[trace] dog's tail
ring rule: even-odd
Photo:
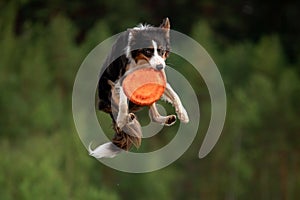
[[[89,146],[89,154],[94,157],[97,158],[105,158],[103,157],[110,158],[114,157],[118,154],[123,151],[128,151],[134,145],[137,149],[141,145],[141,141],[142,135],[141,127],[139,123],[136,118],[135,116],[134,118],[121,129],[120,129],[114,121],[113,126],[114,131],[115,129],[115,134],[111,142],[106,143],[99,146],[93,150],[92,150],[90,146],[91,144]]]
[[[117,147],[111,142],[106,143],[101,145],[97,147],[96,147],[93,151],[91,147],[92,143],[92,141],[89,145],[88,149],[89,151],[89,155],[99,159],[102,158],[106,157],[107,158],[112,158],[116,156],[116,155],[122,151],[123,150]]]

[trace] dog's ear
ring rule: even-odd
[[[128,37],[127,40],[126,55],[127,59],[128,58],[130,57],[130,53],[131,49],[130,48],[130,44],[132,40],[132,39],[136,33],[136,30],[132,29],[127,29],[128,36],[127,34]]]
[[[169,30],[170,28],[170,23],[169,18],[165,18],[160,26],[160,28],[165,28],[163,29]]]
[[[127,29],[128,33],[128,38],[131,39],[132,39],[132,38],[136,33],[137,31],[133,29]]]

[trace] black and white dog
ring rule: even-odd
[[[170,23],[167,17],[159,27],[155,27],[147,25],[141,25],[123,32],[118,38],[114,44],[110,53],[103,64],[101,74],[98,85],[98,98],[99,96],[98,106],[99,110],[109,113],[113,122],[113,127],[115,134],[111,142],[106,143],[92,150],[90,144],[89,149],[90,155],[97,158],[108,157],[113,157],[123,150],[129,151],[133,143],[137,148],[141,142],[141,127],[134,113],[141,107],[129,101],[123,91],[120,81],[125,74],[129,71],[140,65],[145,64],[157,70],[164,70],[166,65],[165,61],[169,55],[170,49]],[[171,103],[175,108],[178,118],[186,124],[189,120],[187,113],[178,96],[167,82],[165,91],[162,98]],[[156,107],[156,102],[148,107],[151,120],[158,123],[169,126],[175,123],[176,119],[176,115],[161,116]]]

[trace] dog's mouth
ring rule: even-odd
[[[136,60],[137,67],[138,66],[145,65],[146,64],[150,65],[149,60],[147,59],[140,59]]]
[[[152,66],[149,61],[150,60],[142,59],[140,61],[139,59],[136,63],[136,66],[147,66],[149,68],[153,68],[159,71],[163,70],[164,69],[164,65],[162,64],[157,64],[156,66]]]

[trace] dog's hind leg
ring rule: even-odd
[[[128,114],[128,105],[127,98],[124,92],[122,87],[120,87],[118,88],[119,96],[119,106],[117,118],[117,126],[121,129],[128,123],[130,118],[133,118],[134,114],[132,113]]]
[[[126,151],[128,151],[132,146],[133,144],[137,149],[141,145],[142,133],[141,126],[135,116],[134,118],[121,129],[115,124],[114,125],[115,134],[112,140],[112,143],[118,147]]]
[[[115,85],[112,85],[111,110],[113,111],[110,113],[113,123],[113,127],[115,134],[113,138],[112,137],[112,142],[108,142],[97,147],[93,151],[91,148],[91,143],[89,147],[89,151],[90,155],[94,157],[99,159],[104,157],[111,158],[122,152],[123,150],[128,151],[134,145],[137,149],[141,145],[142,133],[141,126],[136,117],[133,113],[127,113],[127,107],[121,107],[127,105],[127,100],[125,104],[120,105],[120,101],[124,101],[124,99],[120,100],[119,95],[118,87],[115,88]],[[122,119],[122,123],[124,123],[120,129],[119,125],[115,119],[116,114],[118,120]],[[124,112],[125,110],[125,115],[120,115],[120,109]]]
[[[155,122],[168,126],[170,126],[174,124],[176,120],[176,116],[175,115],[161,116],[158,111],[155,103],[154,103],[150,106],[149,113],[150,117],[153,122]]]
[[[141,141],[142,135],[141,127],[139,123],[136,118],[133,118],[130,122],[125,125],[121,130],[113,120],[113,129],[115,130],[115,134],[113,138],[112,137],[112,142],[108,142],[101,145],[97,147],[93,150],[91,148],[91,144],[90,142],[89,149],[89,154],[94,157],[98,159],[106,157],[107,158],[111,158],[122,152],[123,150],[128,151],[133,145],[137,148],[141,145]]]

